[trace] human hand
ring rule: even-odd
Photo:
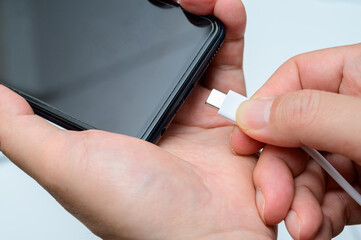
[[[253,138],[267,144],[262,153],[254,172],[254,180],[257,190],[257,206],[261,216],[268,225],[274,225],[284,219],[288,230],[294,239],[328,239],[339,234],[347,224],[361,224],[361,207],[355,202],[323,171],[319,165],[312,161],[300,150],[295,148],[303,146],[307,146],[321,150],[326,157],[355,188],[360,192],[361,156],[360,146],[361,92],[361,44],[349,46],[318,51],[294,57],[281,66],[269,80],[255,95],[251,100],[241,104],[238,113],[238,123],[244,132]],[[235,150],[239,144],[233,140]]]
[[[24,100],[5,87],[0,86],[0,149],[17,165],[35,179],[46,189],[70,212],[80,220],[96,234],[104,239],[273,239],[277,237],[274,228],[267,227],[259,217],[255,203],[255,191],[252,180],[252,173],[256,159],[252,157],[239,157],[232,153],[229,143],[229,139],[233,126],[215,116],[213,109],[209,109],[203,104],[212,87],[216,87],[222,90],[234,89],[244,93],[242,66],[243,34],[246,19],[243,6],[240,0],[188,1],[184,0],[180,2],[186,9],[199,14],[214,14],[223,21],[227,29],[226,42],[209,70],[205,79],[194,91],[158,146],[130,137],[98,131],[75,132],[60,130],[34,114],[32,110]],[[244,135],[238,135],[237,139],[244,143],[246,151],[257,148],[257,144]]]

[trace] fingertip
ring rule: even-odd
[[[227,29],[226,40],[233,40],[238,39],[243,37],[246,24],[246,15],[245,8],[241,0],[196,0],[198,1],[190,0],[180,0],[179,2],[182,7],[186,10],[194,14],[203,15],[214,15],[222,21]]]
[[[292,173],[283,160],[271,154],[267,150],[270,146],[266,146],[262,153],[254,171],[254,182],[257,189],[262,193],[265,202],[262,206],[259,199],[257,203],[258,210],[267,225],[275,225],[281,222],[286,217],[292,202],[294,195],[294,182]]]
[[[0,114],[3,115],[29,115],[34,114],[32,109],[25,99],[19,95],[8,88],[0,84]]]
[[[255,138],[262,140],[261,138],[268,139],[273,132],[267,131],[268,124],[270,126],[269,120],[271,109],[273,104],[274,98],[259,98],[261,99],[248,100],[241,103],[238,108],[236,115],[237,123],[246,133]]]
[[[285,223],[288,231],[294,239],[314,239],[314,238],[322,227],[323,219],[323,213],[318,201],[311,191],[305,187],[301,187],[296,190],[296,194],[290,211],[285,219]]]
[[[231,139],[231,146],[234,152],[239,155],[249,155],[253,154],[257,152],[264,147],[264,144],[255,140],[251,138],[245,134],[237,127],[235,127],[232,132]]]
[[[301,221],[299,217],[295,211],[294,210],[290,210],[285,219],[285,223],[288,231],[292,237],[294,239],[300,240],[300,235]]]
[[[214,11],[214,15],[220,19],[221,19],[225,26],[227,32],[226,37],[226,41],[231,40],[231,41],[243,38],[245,29],[246,27],[247,17],[244,5],[241,0],[218,0],[215,4]]]
[[[200,0],[196,1],[192,0],[179,0],[179,4],[186,10],[195,14],[204,15],[212,14],[216,0]]]

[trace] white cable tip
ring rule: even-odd
[[[218,114],[227,119],[235,124],[236,124],[236,116],[237,110],[240,104],[245,101],[249,99],[231,90],[226,94],[215,89],[213,89],[206,102],[207,104],[212,106],[218,109]]]
[[[218,109],[219,109],[218,114],[222,116],[235,124],[236,124],[236,115],[238,108],[240,104],[248,99],[240,94],[230,91],[226,94],[214,89],[213,89],[211,93],[206,102],[208,104]],[[301,148],[307,153],[328,173],[361,207],[361,196],[342,176],[317,150],[310,148],[305,146]]]

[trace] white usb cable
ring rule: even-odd
[[[238,108],[240,104],[248,99],[240,94],[230,91],[226,94],[214,89],[213,89],[211,93],[206,102],[208,104],[218,109],[218,114],[222,116],[232,122],[236,124],[236,113]],[[305,146],[301,148],[308,154],[329,174],[361,207],[361,196],[342,176],[317,150]]]

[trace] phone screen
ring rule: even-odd
[[[214,29],[212,23],[205,18],[193,22],[180,7],[156,1],[135,0],[0,0],[0,81],[36,98],[63,113],[93,128],[134,136],[141,137],[172,93],[184,80],[185,73]]]

